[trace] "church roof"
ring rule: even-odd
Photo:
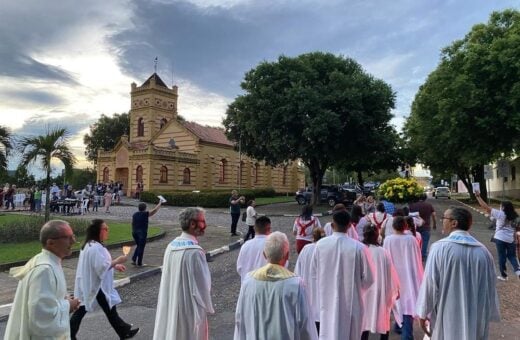
[[[181,122],[186,128],[194,134],[202,141],[230,146],[234,146],[234,143],[227,139],[222,128],[203,126],[194,122],[187,122]]]
[[[156,73],[154,73],[140,86],[148,86],[150,85],[151,79],[155,79],[155,82],[157,86],[168,88],[167,86],[162,80]]]

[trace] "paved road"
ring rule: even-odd
[[[217,256],[214,261],[209,263],[212,276],[212,297],[216,313],[210,317],[210,331],[211,339],[225,340],[232,339],[234,311],[239,289],[239,278],[235,270],[236,258],[238,254],[238,250]],[[141,332],[135,339],[151,339],[153,328],[160,276],[156,275],[136,282],[119,290],[124,302],[119,309],[124,319],[141,327]],[[499,281],[497,285],[501,299],[501,307],[503,318],[501,323],[491,325],[492,334],[489,339],[520,339],[520,302],[517,294],[520,284],[517,280],[511,280],[505,283]],[[86,316],[82,324],[80,334],[81,338],[86,340],[115,339],[115,334],[102,313],[96,312]],[[487,228],[488,221],[481,215],[474,212],[474,220],[473,234],[489,247],[495,256],[495,250],[489,240],[491,233]],[[277,216],[272,218],[274,224],[278,230],[289,232],[293,218]],[[450,204],[457,204],[449,200],[432,200],[439,217]],[[440,225],[438,230],[432,233],[432,242],[441,238]],[[294,266],[296,258],[293,248],[290,260],[290,269]],[[422,339],[422,334],[417,324],[415,327],[417,339]],[[4,333],[5,322],[1,322],[0,327],[0,335]],[[330,218],[321,218],[322,224],[328,221]],[[390,339],[399,339],[397,335],[392,335]],[[294,239],[290,235],[291,245]]]

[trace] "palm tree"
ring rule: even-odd
[[[42,167],[46,174],[46,192],[45,215],[45,221],[49,221],[50,211],[50,190],[51,162],[53,158],[60,160],[64,164],[66,172],[69,174],[76,160],[68,144],[69,134],[65,128],[55,128],[51,129],[47,128],[47,134],[34,137],[26,137],[21,140],[20,144],[20,149],[23,154],[21,164],[26,167],[31,163],[40,162]]]
[[[7,170],[7,158],[12,148],[12,144],[11,141],[12,137],[9,129],[5,127],[1,126],[0,127],[0,172],[3,172]]]

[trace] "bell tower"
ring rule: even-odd
[[[142,84],[139,88],[135,83],[131,83],[130,136],[130,142],[147,142],[167,123],[171,120],[177,117],[178,86],[174,86],[170,89],[155,72]]]

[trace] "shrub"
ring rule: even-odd
[[[394,179],[388,180],[382,184],[380,186],[378,190],[378,196],[383,198],[391,202],[398,203],[405,203],[413,201],[418,200],[424,192],[423,188],[419,185],[415,179],[394,178]]]
[[[40,229],[44,224],[44,216],[25,216],[19,215],[14,218],[10,218],[2,223],[0,226],[0,243],[14,243],[39,240]],[[86,220],[75,219],[70,222],[71,227],[76,235],[80,235],[85,234],[86,229],[90,222]]]
[[[141,200],[150,203],[158,203],[157,195],[162,195],[167,201],[166,205],[187,207],[185,206],[199,206],[208,208],[229,207],[230,190],[213,190],[215,191],[188,192],[184,191],[170,192],[171,193],[145,192],[141,193]],[[276,195],[274,189],[270,188],[263,188],[259,189],[253,189],[243,190],[238,194],[245,196],[246,202],[252,198],[265,197],[272,197]]]

